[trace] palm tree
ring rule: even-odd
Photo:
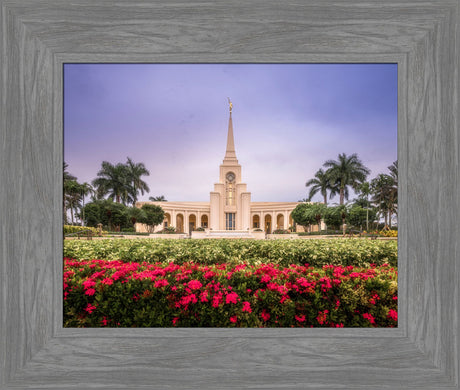
[[[363,197],[365,197],[366,203],[366,231],[369,232],[369,196],[371,193],[370,183],[366,181],[357,187],[357,189],[358,193]]]
[[[167,201],[164,196],[165,195],[160,195],[162,196],[150,197],[149,196],[149,200],[152,201]]]
[[[388,227],[388,221],[391,228],[391,214],[394,210],[394,190],[394,182],[393,178],[389,175],[385,174],[380,174],[371,181],[371,191],[373,195],[372,201],[374,202],[379,209],[380,215],[384,217],[385,229],[389,228]]]
[[[391,225],[391,214],[397,214],[398,194],[398,162],[396,159],[388,168],[390,172],[389,176],[393,179],[393,183],[390,189],[391,207],[390,206],[391,211],[390,216],[390,227]]]
[[[80,184],[75,180],[67,180],[64,185],[65,201],[65,212],[67,212],[67,209],[70,209],[71,215],[71,224],[74,225],[74,213],[80,204],[81,198]]]
[[[119,203],[123,202],[124,205],[128,202],[132,202],[133,198],[132,199],[133,190],[131,184],[131,179],[128,168],[127,166],[121,163],[115,165],[103,160],[101,168],[97,174],[98,177],[92,181],[92,184],[96,189],[98,197],[102,197],[108,194],[109,198]]]
[[[338,161],[332,160],[327,161],[322,165],[329,169],[325,172],[331,182],[336,186],[340,196],[340,200],[339,204],[343,206],[345,198],[348,201],[349,192],[348,187],[357,188],[358,185],[365,181],[370,172],[370,170],[366,167],[363,164],[356,154],[349,156],[343,153],[338,155]]]
[[[149,188],[146,182],[141,179],[142,176],[149,176],[149,172],[143,163],[134,163],[131,158],[127,157],[127,163],[126,165],[128,169],[128,177],[131,183],[132,189],[133,207],[137,201],[137,197],[139,190],[143,196],[145,192],[150,192]]]
[[[89,194],[94,194],[94,189],[89,183],[85,182],[81,184],[79,189],[81,194],[82,205],[81,210],[82,213],[81,222],[82,227],[84,225],[85,215],[84,209],[85,205],[85,197]]]
[[[309,180],[306,184],[307,187],[311,187],[309,194],[308,201],[311,201],[312,197],[317,193],[320,192],[324,199],[324,204],[327,205],[327,191],[330,190],[330,198],[336,194],[337,188],[332,185],[329,177],[323,169],[319,169],[315,174],[315,178]]]
[[[76,177],[72,175],[67,171],[68,165],[65,161],[63,164],[63,208],[64,224],[68,224],[67,215],[67,197],[69,194],[70,189],[71,185],[68,183],[76,180]]]

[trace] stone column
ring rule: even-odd
[[[187,235],[188,234],[190,233],[189,228],[189,211],[185,211],[184,209],[184,231]]]
[[[175,226],[173,227],[177,228],[176,213],[175,209],[172,209],[170,213],[171,217],[171,222],[170,226]]]

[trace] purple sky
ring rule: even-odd
[[[149,196],[164,195],[169,201],[209,201],[209,192],[213,190],[225,152],[228,123],[228,96],[233,102],[233,120],[236,154],[242,169],[243,180],[252,194],[252,201],[297,201],[309,195],[305,184],[327,159],[336,159],[339,153],[356,154],[371,171],[370,179],[381,173],[387,173],[387,167],[397,159],[397,64],[392,64],[116,64],[65,64],[64,69],[64,159],[69,165],[68,171],[82,181],[90,182],[95,178],[103,160],[113,163],[125,163],[128,156],[135,162],[144,162],[151,175],[144,178],[151,191],[138,199],[147,201]],[[322,196],[316,195],[312,200],[320,201]],[[331,203],[339,201],[337,196]]]

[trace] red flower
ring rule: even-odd
[[[322,313],[321,310],[318,314],[318,316],[316,318],[318,322],[318,323],[322,325],[322,324],[327,323],[326,319],[328,311],[329,310],[324,310]]]
[[[234,292],[230,292],[226,297],[226,304],[227,304],[231,303],[236,304],[239,299],[238,294]]]
[[[251,313],[252,311],[250,303],[248,301],[244,301],[246,302],[243,302],[243,306],[242,310],[243,312],[245,311]]]
[[[266,275],[266,274],[261,277],[261,282],[266,283],[271,281],[271,279],[270,275]]]
[[[230,318],[230,322],[235,323],[237,322],[237,316],[235,315],[231,317]]]
[[[208,291],[206,290],[201,292],[200,297],[201,302],[208,302]]]
[[[364,316],[362,317],[369,320],[371,324],[375,324],[375,318],[369,313],[365,313],[361,315]]]
[[[94,280],[90,279],[89,279],[85,281],[81,284],[83,285],[85,289],[87,289],[94,286],[96,284]]]
[[[398,319],[398,315],[397,311],[396,311],[392,309],[390,309],[388,313],[387,318],[392,319],[392,320],[397,321]]]
[[[106,278],[104,279],[103,279],[101,283],[104,284],[108,285],[112,285],[113,284],[113,280],[110,278]]]
[[[212,299],[212,306],[215,308],[217,308],[222,301],[222,293],[218,292],[220,293],[215,294]]]
[[[202,287],[202,283],[198,280],[192,280],[188,282],[188,287],[193,290],[200,289]]]
[[[166,279],[159,279],[155,281],[154,286],[155,288],[159,288],[164,287],[170,284],[169,283]]]
[[[281,299],[280,300],[281,305],[283,303],[287,300],[288,300],[288,296],[287,295],[283,295]]]
[[[216,275],[215,272],[211,271],[209,271],[207,272],[203,275],[205,279],[207,279],[211,278]]]
[[[87,306],[84,310],[88,312],[90,315],[96,308],[96,307],[92,305],[89,302]]]
[[[86,290],[85,293],[86,295],[91,296],[95,294],[96,290],[92,288],[90,288]]]
[[[264,309],[261,314],[261,318],[262,317],[264,321],[268,321],[270,319],[270,315],[269,313],[264,310],[266,309]]]
[[[297,316],[296,314],[295,319],[300,322],[304,322],[306,318],[305,315],[303,315]]]

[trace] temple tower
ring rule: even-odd
[[[229,99],[229,117],[227,137],[227,146],[223,162],[220,166],[219,173],[219,182],[214,185],[214,191],[210,193],[210,217],[212,230],[248,230],[250,227],[250,200],[251,194],[247,191],[246,184],[242,183],[241,170],[241,166],[238,162],[235,151],[232,114],[233,105]]]

